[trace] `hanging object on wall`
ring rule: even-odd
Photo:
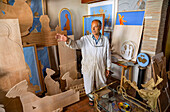
[[[139,11],[131,11],[117,12],[116,18],[116,22],[115,25],[136,25],[139,26],[137,25],[142,26],[143,24],[145,11],[143,10]]]
[[[104,26],[105,30],[111,30],[113,27],[114,22],[115,18],[114,14],[115,12],[115,5],[113,1],[104,1],[100,2],[91,4],[88,4],[88,13],[89,15],[100,14],[105,14],[105,18],[104,22],[105,20],[105,24]]]
[[[121,48],[121,52],[120,50],[121,55],[124,59],[129,60],[133,59],[134,57],[135,51],[136,53],[135,44],[131,41],[126,41],[122,44]]]
[[[145,53],[139,53],[137,57],[137,62],[139,65],[139,66],[143,67],[147,67],[148,66],[150,61],[149,60],[149,56]]]
[[[144,10],[146,5],[146,0],[118,0],[118,11],[124,11],[137,10]]]
[[[74,34],[73,29],[73,21],[72,14],[70,10],[66,8],[64,8],[60,10],[59,15],[59,26],[60,26],[62,30],[67,30],[67,35],[73,35]]]

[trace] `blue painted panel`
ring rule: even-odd
[[[30,68],[32,77],[30,77],[30,83],[32,83],[34,85],[38,85],[40,88],[40,90],[38,91],[36,91],[36,93],[42,91],[41,88],[41,87],[40,83],[38,70],[37,65],[35,53],[35,50],[33,46],[29,47],[25,47],[23,48],[25,60],[29,67]]]
[[[145,11],[135,11],[131,12],[118,12],[117,14],[116,21],[116,25],[121,25],[121,23],[120,20],[121,22],[120,17],[122,18],[124,22],[122,23],[125,25],[143,25],[144,15]]]

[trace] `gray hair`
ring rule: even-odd
[[[101,27],[102,26],[102,22],[100,20],[96,19],[95,19],[91,22],[97,21],[99,26]]]

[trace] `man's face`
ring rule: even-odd
[[[98,21],[93,21],[91,25],[91,30],[93,35],[99,35],[101,28],[99,25]]]

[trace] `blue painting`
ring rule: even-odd
[[[45,73],[46,69],[46,68],[50,68],[49,58],[48,53],[48,49],[49,48],[45,47],[42,49],[37,50],[38,56],[39,61],[40,59],[42,66],[43,64],[43,70],[42,68],[43,73],[44,78],[46,75],[46,71]]]
[[[103,17],[91,16],[89,17],[84,17],[84,20],[83,25],[84,23],[83,28],[83,35],[88,35],[92,33],[91,28],[91,24],[94,19],[97,19],[101,21],[103,25]],[[101,27],[100,33],[103,34],[102,29]]]
[[[113,16],[112,13],[113,15],[112,8],[112,4],[110,4],[108,5],[98,6],[94,7],[90,7],[90,15],[99,14],[105,14],[105,21],[104,19],[105,23],[104,27],[112,27],[112,20]]]
[[[117,12],[116,23],[116,25],[141,25],[139,26],[143,25],[145,11],[129,11],[131,12],[127,11],[125,12]]]
[[[34,86],[37,85],[38,85],[40,89],[41,90],[35,92],[37,93],[42,91],[41,88],[39,77],[39,75],[38,70],[36,57],[35,52],[34,46],[29,46],[31,47],[25,47],[23,48],[25,60],[29,67],[31,71],[30,84],[31,82]]]
[[[59,22],[62,30],[67,30],[67,35],[73,35],[73,31],[72,20],[72,16],[69,10],[67,9],[62,9],[59,16],[60,19]]]
[[[31,2],[27,4],[30,6],[30,7],[32,11],[33,15],[33,24],[31,30],[30,28],[30,32],[41,32],[41,24],[39,20],[40,16],[43,15],[42,2],[42,0],[31,0]],[[13,5],[15,2],[15,0],[10,0],[7,2],[11,5]]]
[[[104,36],[106,36],[110,41],[110,32],[104,32]]]

